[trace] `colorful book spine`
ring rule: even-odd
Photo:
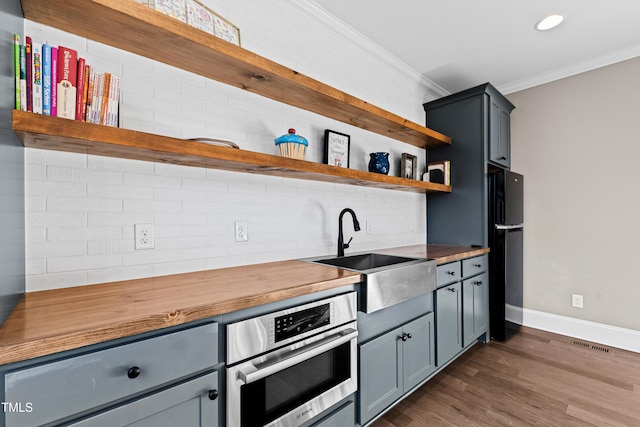
[[[31,112],[33,111],[32,98],[32,65],[32,39],[28,35],[25,39],[26,78],[26,91],[27,111]]]
[[[107,126],[118,127],[118,111],[119,101],[120,81],[120,77],[112,74],[111,79],[111,86],[109,102],[108,117]]]
[[[52,46],[51,49],[51,116],[57,116],[57,80],[58,58],[58,51],[57,47]]]
[[[110,91],[111,87],[111,73],[106,72],[108,73],[104,73],[104,77],[102,97],[99,123],[105,126],[107,119],[107,112],[109,96]]]
[[[83,96],[82,105],[83,103],[82,117],[82,121],[86,121],[87,110],[88,94],[89,82],[90,74],[90,67],[89,65],[85,65],[84,70],[85,75],[84,82],[84,88],[82,96]]]
[[[15,82],[15,109],[20,111],[21,107],[20,81],[20,37],[18,34],[14,34],[13,59]]]
[[[43,110],[43,89],[42,58],[42,44],[34,41],[32,44],[32,107],[34,113],[42,114]]]
[[[92,123],[91,119],[93,111],[93,100],[95,80],[95,71],[93,66],[89,66],[88,76],[87,95],[87,108],[85,116],[85,120],[90,123]]]
[[[77,51],[72,49],[60,46],[58,50],[57,93],[57,116],[70,119],[75,119],[77,72]]]
[[[83,97],[85,86],[85,68],[86,62],[85,58],[79,58],[77,67],[76,96],[75,119],[80,121],[84,121],[83,110]]]
[[[20,45],[20,83],[20,109],[23,111],[27,111],[27,96],[26,73],[26,50],[25,45]]]
[[[51,50],[51,46],[47,44],[43,44],[42,48],[42,113],[45,115],[51,115]]]

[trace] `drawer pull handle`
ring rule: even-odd
[[[477,268],[481,268],[483,266],[480,264],[473,264],[473,266]]]
[[[209,390],[208,393],[208,398],[213,401],[214,400],[216,400],[219,394],[217,390]]]
[[[455,271],[447,271],[447,274],[453,276],[455,276],[456,272],[455,274]]]
[[[141,373],[141,369],[139,367],[135,366],[130,368],[129,369],[127,373],[128,378],[133,379],[137,378],[140,374]]]

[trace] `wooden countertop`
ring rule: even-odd
[[[37,357],[207,318],[239,310],[346,285],[358,283],[362,280],[360,273],[300,261],[292,260],[133,280],[27,293],[18,304],[0,329],[0,365]],[[488,249],[435,245],[416,245],[375,251],[404,256],[437,258],[438,264],[485,253]]]

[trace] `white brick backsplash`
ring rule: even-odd
[[[339,210],[350,206],[357,214],[364,231],[354,233],[349,216],[344,219],[346,234],[354,239],[349,252],[426,242],[425,195],[338,184],[37,149],[26,149],[25,164],[26,188],[27,291],[32,291],[272,261],[336,253]],[[238,143],[242,149],[276,155],[274,140],[292,127],[309,141],[307,161],[323,162],[325,128],[351,135],[351,169],[367,170],[370,151],[391,152],[391,175],[398,171],[401,152],[417,155],[419,172],[425,169],[424,150],[173,67],[26,20],[24,32],[37,39],[74,48],[96,68],[122,75],[120,113],[122,128],[180,138],[205,137],[228,139]],[[241,28],[243,47],[399,115],[422,124],[424,117],[421,103],[431,100],[418,73],[399,72],[400,67],[389,63],[340,24],[320,22],[304,1],[276,0],[268,2],[204,1],[208,5]],[[141,251],[133,250],[135,223],[155,223],[156,249]],[[234,242],[235,220],[248,220],[249,242]],[[374,224],[374,234],[366,234],[365,224],[368,219]],[[276,24],[296,21],[295,27]]]

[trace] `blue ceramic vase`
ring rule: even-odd
[[[385,152],[375,152],[370,154],[370,160],[368,166],[369,172],[372,172],[387,175],[389,172],[389,153]]]

